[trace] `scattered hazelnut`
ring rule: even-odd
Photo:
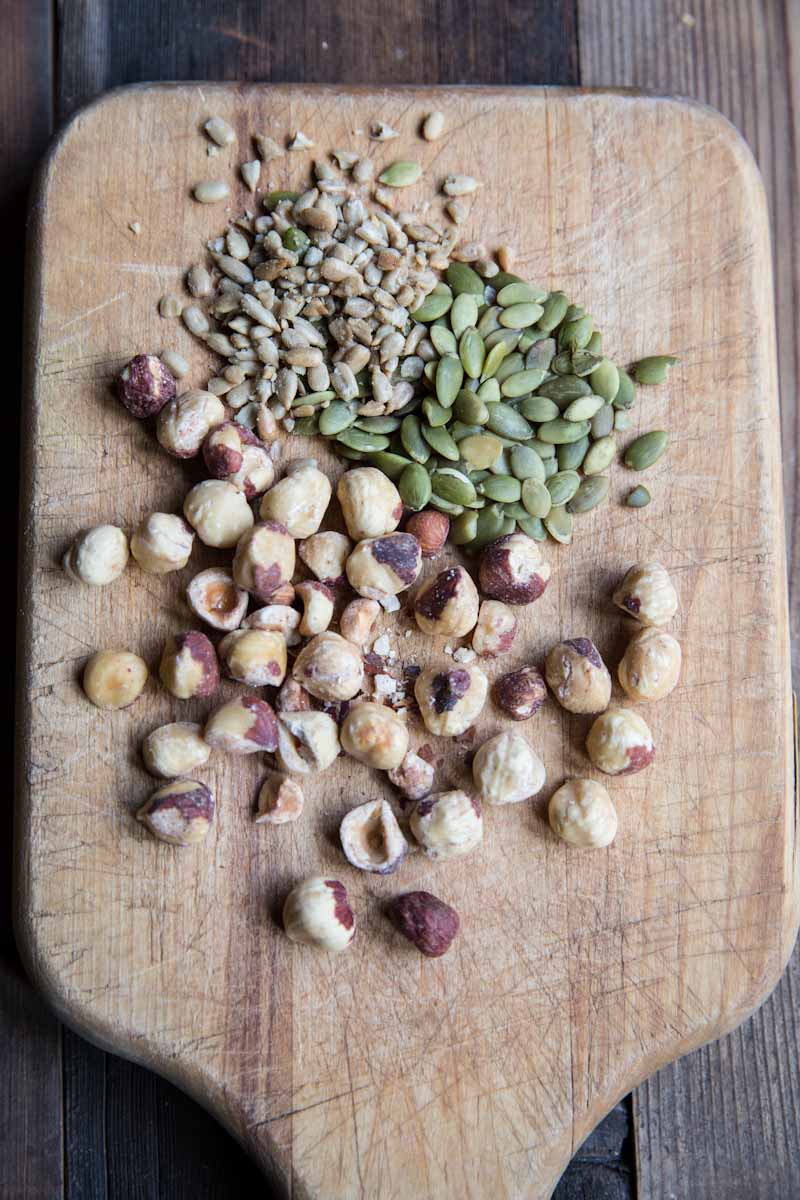
[[[328,629],[332,619],[334,610],[334,600],[333,595],[329,587],[319,580],[301,582],[295,590],[304,607],[303,615],[300,625],[300,633],[306,637],[312,637],[324,632]]]
[[[338,881],[317,876],[309,878],[297,885],[288,895],[283,910],[283,924],[288,937],[293,941],[307,944],[333,952],[339,952],[347,948],[355,936],[355,916],[350,906],[344,885]]]
[[[101,525],[81,531],[77,536],[61,561],[65,572],[73,579],[91,586],[104,586],[112,582],[122,574],[127,564],[129,555],[128,539],[121,529],[112,525]]]
[[[87,662],[83,675],[83,686],[86,696],[96,707],[106,710],[117,710],[130,706],[141,694],[147,681],[148,671],[146,664],[140,657],[128,651],[116,650],[97,651]]]
[[[276,708],[279,713],[308,711],[313,707],[310,694],[293,679],[287,678],[282,685],[276,697]]]
[[[375,630],[375,626],[381,611],[381,606],[374,600],[360,598],[350,602],[342,612],[339,623],[341,635],[358,647],[364,647],[371,639]]]
[[[277,759],[281,769],[294,774],[317,774],[325,770],[335,761],[340,749],[338,725],[328,713],[313,710],[289,712],[284,709],[280,713],[278,724],[278,738]]]
[[[568,781],[555,792],[550,800],[548,813],[550,825],[554,833],[563,840],[575,846],[585,848],[604,848],[614,840],[618,823],[616,810],[606,788],[598,782],[588,779],[574,779]]]
[[[186,519],[195,530],[203,543],[211,548],[230,548],[235,546],[244,533],[254,524],[253,514],[245,496],[231,484],[222,480],[205,480],[192,487],[185,499],[183,509]]]
[[[245,426],[233,421],[225,421],[207,434],[202,447],[204,460],[211,475],[216,478],[227,480],[249,499],[266,491],[274,482],[274,466],[268,451],[258,438]]]
[[[448,537],[450,524],[449,519],[446,514],[434,510],[428,509],[413,515],[407,522],[405,527],[406,531],[416,537],[420,544],[422,554],[424,558],[433,558],[437,556],[443,547]]]
[[[323,700],[350,700],[361,690],[363,679],[363,664],[361,656],[356,647],[338,634],[327,632],[316,637],[304,647],[296,658],[292,674],[295,680],[303,686],[314,696]]]
[[[431,733],[442,736],[456,736],[462,733],[476,721],[484,705],[488,688],[487,678],[478,667],[464,666],[457,669],[442,671],[435,667],[426,669],[418,676],[415,686],[415,695],[424,724]]]
[[[405,723],[393,710],[379,703],[363,702],[352,707],[342,723],[340,734],[342,748],[353,757],[371,767],[383,770],[389,770],[398,767],[403,760],[408,748],[409,735]]]
[[[267,823],[277,825],[296,821],[302,814],[304,803],[304,794],[299,784],[294,780],[287,778],[280,778],[276,783],[271,779],[266,780],[260,790],[258,800],[258,811],[255,819],[256,824]]]
[[[156,426],[157,439],[163,448],[175,458],[193,458],[199,453],[204,440],[211,430],[225,421],[226,409],[221,399],[209,391],[191,390],[169,401],[159,414]]]
[[[538,599],[544,591],[550,577],[550,568],[537,543],[525,534],[517,532],[507,535],[487,545],[480,556],[479,577],[481,591],[488,597],[510,604],[528,604]]]
[[[250,687],[278,686],[282,683],[286,673],[287,659],[286,642],[279,632],[253,629],[231,631],[219,644],[218,651],[229,677]]]
[[[520,721],[528,719],[536,714],[546,700],[547,692],[544,679],[536,668],[527,666],[501,676],[495,682],[493,688],[494,701],[504,714],[514,720]]]
[[[171,781],[155,791],[137,813],[137,817],[157,839],[174,845],[185,846],[197,844],[205,840],[212,824],[214,813],[214,796],[205,784],[185,778]]]
[[[352,542],[343,534],[330,531],[314,533],[302,542],[298,548],[299,557],[317,579],[331,587],[338,587],[344,579],[346,561],[352,550]]]
[[[205,634],[195,631],[189,631],[170,638],[164,647],[159,670],[161,680],[167,690],[180,699],[206,698],[214,694],[219,685],[219,667],[214,646]]]
[[[117,379],[117,390],[119,398],[126,409],[135,417],[141,419],[158,414],[166,403],[172,400],[176,393],[176,381],[171,373],[157,356],[142,354],[134,357],[123,369]]]
[[[246,695],[237,697],[214,710],[207,721],[203,736],[209,745],[233,754],[243,755],[264,752],[275,753],[278,745],[278,724],[276,716],[268,703],[255,696]]]
[[[656,755],[651,732],[645,721],[633,710],[612,705],[597,718],[590,729],[586,742],[586,749],[594,766],[607,774],[633,774],[648,766]]]
[[[454,566],[442,571],[422,586],[415,597],[414,608],[417,625],[426,633],[459,637],[467,634],[473,629],[478,618],[479,596],[474,583],[464,567]]]
[[[209,568],[196,575],[190,582],[186,591],[186,597],[189,608],[201,619],[213,628],[224,631],[237,629],[246,613],[249,600],[247,591],[238,587],[229,572],[220,568]]]
[[[173,514],[156,512],[148,515],[140,524],[132,536],[130,547],[134,559],[145,572],[152,574],[165,574],[185,567],[191,554],[195,534],[182,518]]]
[[[622,582],[613,595],[613,602],[625,612],[644,626],[664,626],[673,618],[678,608],[678,597],[667,571],[659,562],[637,564],[629,569]]]
[[[408,751],[399,766],[388,771],[388,778],[392,785],[398,789],[404,801],[416,801],[430,794],[433,788],[434,778],[434,769],[432,764],[413,751]]]
[[[290,581],[295,568],[295,549],[294,542],[285,526],[276,521],[269,520],[255,525],[244,532],[237,544],[233,562],[233,576],[237,584],[262,601],[269,601],[280,586]]]
[[[427,891],[416,891],[392,898],[387,909],[388,916],[395,928],[423,954],[428,957],[439,957],[446,953],[458,932],[460,923],[457,911]]]
[[[410,824],[412,832],[428,857],[438,862],[465,856],[481,842],[483,835],[483,822],[480,802],[459,790],[433,794],[418,801],[410,816]]]
[[[475,628],[472,637],[472,649],[481,657],[495,657],[509,650],[514,640],[517,629],[517,619],[512,608],[498,600],[486,600],[481,603]]]
[[[403,510],[402,500],[396,487],[381,471],[373,467],[359,467],[347,471],[340,477],[337,488],[337,495],[349,535],[355,541],[380,537],[397,529]]]
[[[340,838],[343,851],[349,863],[358,869],[382,875],[394,873],[402,863],[408,851],[408,846],[390,806],[385,799],[376,799],[357,806],[346,815],[340,825]]]
[[[210,756],[210,748],[202,738],[202,725],[190,722],[177,722],[164,725],[152,731],[142,742],[142,757],[146,768],[152,775],[167,779],[177,778],[205,765]]]
[[[573,713],[599,713],[608,706],[611,697],[612,683],[610,674],[593,642],[587,638],[577,638],[563,641],[555,645],[548,653],[545,664],[545,673],[547,682],[559,703],[566,710]]]
[[[304,466],[287,474],[264,495],[260,508],[260,516],[263,521],[280,522],[293,538],[307,538],[318,530],[331,499],[332,487],[329,478],[315,466]]]
[[[619,682],[628,696],[635,701],[655,701],[663,698],[672,692],[677,685],[680,674],[682,659],[681,647],[677,640],[667,633],[655,628],[645,628],[634,634],[618,667]]]
[[[526,740],[518,733],[510,731],[498,734],[482,744],[475,755],[472,768],[474,781],[482,800],[492,805],[501,805],[521,802],[537,794],[544,786],[546,775],[543,763]]]
[[[422,561],[419,543],[412,535],[405,533],[391,533],[384,536],[361,541],[349,557],[346,566],[347,578],[354,590],[360,595],[380,602],[399,593],[413,584],[420,573]]]
[[[299,644],[301,640],[299,631],[300,619],[300,613],[289,605],[273,603],[256,610],[242,622],[242,628],[272,631],[281,634],[288,648]]]

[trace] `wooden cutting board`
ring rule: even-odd
[[[94,1041],[160,1071],[210,1107],[293,1196],[322,1198],[545,1197],[586,1133],[621,1095],[665,1062],[730,1029],[763,1000],[778,979],[797,932],[798,891],[780,461],[769,243],[764,197],[755,166],[738,134],[713,111],[661,98],[551,90],[376,90],[201,85],[145,87],[115,92],[78,116],[61,136],[43,169],[31,219],[24,503],[17,894],[19,935],[31,972],[60,1015]],[[132,528],[146,511],[176,509],[199,468],[166,458],[148,428],[130,419],[108,390],[113,375],[132,354],[172,346],[192,357],[192,386],[208,378],[209,363],[178,323],[160,320],[156,304],[225,224],[225,211],[187,200],[195,180],[227,175],[252,152],[246,135],[260,129],[282,138],[299,127],[325,148],[355,146],[383,163],[404,156],[425,163],[425,196],[448,171],[470,171],[482,180],[464,235],[514,246],[521,274],[567,291],[596,315],[609,353],[624,362],[657,350],[681,355],[667,386],[641,390],[635,429],[671,428],[671,452],[651,473],[652,506],[636,513],[619,505],[634,479],[617,465],[609,505],[579,521],[572,548],[548,547],[555,575],[543,600],[524,612],[515,648],[489,675],[541,658],[558,637],[590,635],[615,667],[629,631],[608,595],[632,561],[657,557],[672,571],[682,602],[674,627],[685,652],[680,690],[647,711],[659,752],[647,772],[609,784],[620,815],[619,837],[608,851],[580,852],[558,843],[546,827],[546,799],[566,776],[592,774],[582,747],[589,721],[547,706],[524,729],[546,762],[549,784],[537,801],[487,813],[485,844],[462,863],[434,866],[415,853],[393,879],[350,870],[335,843],[339,818],[355,801],[381,793],[380,778],[347,758],[310,783],[304,820],[284,829],[255,828],[250,814],[264,764],[217,757],[203,774],[219,796],[219,823],[202,849],[180,851],[155,843],[130,815],[152,786],[136,755],[143,734],[168,719],[199,719],[209,706],[176,702],[153,683],[134,708],[108,716],[88,706],[78,685],[83,662],[96,647],[129,646],[156,666],[164,637],[191,624],[181,588],[197,568],[226,558],[201,549],[181,576],[147,577],[134,564],[113,587],[96,591],[68,582],[57,564],[76,528],[107,520]],[[278,924],[281,901],[294,880],[318,870],[345,880],[359,917],[359,934],[349,953],[334,958],[289,944]],[[391,930],[380,909],[386,897],[420,886],[456,905],[464,933],[443,961],[424,961]],[[385,623],[403,660],[446,662],[442,641],[400,636],[411,623],[405,613]],[[209,159],[199,124],[218,112],[239,130],[240,146]],[[466,783],[465,748],[439,741],[441,787]],[[310,155],[289,154],[267,173],[271,187],[297,186]],[[417,138],[418,120],[435,105],[447,113],[449,134],[435,145]],[[403,132],[388,146],[368,142],[365,130],[379,117]],[[480,740],[503,725],[490,705],[477,726]],[[249,193],[233,188],[232,216],[253,204]],[[340,469],[318,443],[313,450],[333,472]],[[298,438],[286,454],[309,453]]]

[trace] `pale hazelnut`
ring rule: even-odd
[[[128,539],[121,529],[112,525],[100,525],[83,531],[78,534],[62,560],[63,569],[74,580],[92,586],[104,586],[116,580],[124,571],[129,557]]]
[[[472,769],[474,781],[482,800],[492,805],[501,805],[521,802],[537,794],[544,785],[546,777],[544,765],[529,743],[519,733],[508,731],[496,735],[482,744],[474,757]]]
[[[678,607],[677,593],[665,568],[658,562],[637,564],[629,569],[613,596],[613,603],[644,626],[664,626],[676,615]]]
[[[426,669],[418,676],[415,686],[415,695],[423,722],[431,733],[442,736],[458,736],[476,721],[484,705],[488,689],[487,678],[479,668],[471,666],[463,666],[456,669],[442,670],[435,667]]]
[[[480,801],[459,790],[433,794],[417,802],[410,816],[411,830],[427,856],[436,861],[444,861],[464,856],[473,850],[483,839],[483,822]]]
[[[296,593],[293,583],[287,581],[281,584],[270,597],[270,603],[273,605],[290,606],[294,603]]]
[[[344,885],[338,881],[317,876],[309,878],[297,885],[288,895],[283,910],[283,924],[288,937],[293,941],[310,945],[332,952],[341,952],[349,946],[355,934],[355,917],[349,902]]]
[[[618,823],[616,810],[607,790],[598,782],[588,779],[573,779],[568,781],[555,792],[550,800],[548,812],[550,826],[556,835],[571,845],[583,848],[602,848],[611,844],[615,838]]]
[[[191,488],[185,499],[183,509],[186,519],[195,530],[203,543],[211,548],[232,548],[247,530],[253,526],[254,518],[246,497],[231,484],[222,480],[205,480]]]
[[[495,657],[511,649],[517,630],[517,619],[512,608],[498,600],[486,600],[481,603],[475,628],[472,635],[472,649],[481,657]]]
[[[279,686],[285,677],[287,662],[287,651],[285,639],[277,632],[252,629],[231,631],[219,644],[218,651],[229,677],[250,687]]]
[[[290,580],[295,568],[295,544],[285,526],[275,521],[266,521],[255,525],[241,536],[237,544],[233,562],[233,576],[237,584],[262,601],[269,601],[279,587]]]
[[[525,534],[517,532],[505,536],[487,545],[480,556],[479,579],[481,591],[488,597],[510,604],[528,604],[538,599],[544,591],[550,577],[550,567],[537,543]]]
[[[474,583],[464,567],[454,566],[442,571],[422,586],[415,597],[414,608],[416,623],[426,633],[459,637],[467,634],[473,629],[478,619],[479,597]]]
[[[427,891],[416,891],[392,898],[387,909],[387,915],[396,929],[426,957],[439,957],[446,953],[458,932],[460,923],[457,911]]]
[[[332,620],[334,609],[334,597],[329,587],[319,580],[301,582],[296,589],[296,593],[303,605],[303,613],[300,625],[300,634],[306,637],[311,637],[326,632]]]
[[[202,447],[204,460],[211,475],[216,478],[227,480],[249,499],[266,491],[274,482],[274,466],[267,449],[248,428],[234,421],[225,421],[207,434]]]
[[[274,753],[278,745],[278,721],[270,705],[256,696],[239,696],[216,709],[210,716],[206,724],[203,736],[209,745],[232,754],[243,755],[265,752]]]
[[[156,415],[176,395],[176,382],[174,377],[161,360],[153,355],[142,354],[134,357],[123,369],[117,379],[117,392],[120,400],[124,406],[134,417],[141,419]]]
[[[376,799],[357,806],[346,815],[340,825],[340,840],[344,854],[350,864],[358,869],[382,875],[390,874],[396,871],[403,861],[408,851],[408,845],[388,802],[382,799]]]
[[[260,790],[258,800],[258,810],[255,819],[256,824],[266,823],[277,825],[296,821],[302,814],[304,806],[304,794],[299,784],[294,780],[287,778],[280,778],[276,781],[267,778]]]
[[[612,705],[596,719],[589,732],[586,742],[587,752],[594,766],[606,774],[633,774],[648,766],[656,755],[651,732],[645,721],[633,710]]]
[[[127,707],[136,701],[144,689],[148,676],[147,665],[140,657],[128,651],[116,650],[105,650],[94,653],[86,664],[83,675],[83,688],[88,699],[98,708],[112,711]]]
[[[362,647],[368,644],[374,635],[376,623],[381,612],[381,606],[374,600],[360,598],[350,602],[342,612],[339,623],[341,635],[356,646]]]
[[[547,682],[561,706],[569,712],[581,714],[602,712],[608,705],[611,697],[612,683],[610,674],[593,642],[587,638],[576,638],[559,642],[548,653],[545,664],[545,673]]]
[[[163,574],[182,569],[187,564],[193,547],[194,535],[191,529],[181,517],[173,514],[156,512],[148,515],[139,525],[131,538],[130,549],[135,560],[144,571],[151,574]]]
[[[337,488],[337,494],[349,535],[355,541],[379,537],[392,532],[398,527],[403,511],[403,504],[396,487],[381,471],[373,467],[359,467],[347,471],[340,477]]]
[[[242,628],[272,631],[281,634],[288,648],[299,644],[301,640],[299,631],[300,619],[300,612],[286,604],[273,603],[256,610],[247,617],[242,623]]]
[[[307,538],[318,530],[331,499],[332,487],[329,478],[316,467],[304,466],[287,474],[265,494],[261,502],[260,513],[261,520],[280,522],[293,538]]]
[[[528,666],[498,677],[493,686],[493,696],[495,703],[502,712],[513,720],[519,721],[528,719],[537,713],[546,700],[547,694],[545,681],[536,668]]]
[[[220,398],[210,392],[192,389],[173,399],[160,411],[156,425],[157,438],[162,447],[172,456],[180,458],[193,458],[200,452],[203,442],[210,430],[224,422],[226,417],[226,408]]]
[[[656,701],[670,694],[677,685],[681,670],[682,656],[680,644],[670,634],[655,628],[645,628],[634,634],[626,649],[618,668],[618,678],[623,689],[630,698],[636,701]]]
[[[166,689],[179,699],[206,698],[214,694],[219,685],[219,667],[214,646],[205,634],[195,631],[189,631],[170,638],[165,645],[159,668],[160,678]]]
[[[403,760],[408,748],[409,735],[405,723],[393,710],[379,703],[364,702],[351,707],[342,724],[340,734],[341,744],[346,753],[373,768],[388,770],[398,767]]]
[[[174,845],[185,846],[197,844],[205,840],[212,824],[214,813],[214,796],[207,786],[197,781],[183,778],[171,781],[155,791],[137,813],[137,817],[157,839]]]
[[[450,521],[447,515],[432,509],[428,509],[413,515],[407,522],[405,526],[406,531],[416,537],[420,544],[423,558],[433,558],[437,556],[443,547],[449,534]]]
[[[153,730],[142,742],[142,756],[146,769],[155,776],[167,779],[180,777],[204,765],[209,759],[211,750],[202,737],[202,726],[192,722],[177,722],[164,725]]]
[[[196,575],[190,582],[186,590],[186,597],[189,608],[201,619],[213,628],[224,631],[228,631],[238,628],[246,613],[249,600],[247,591],[238,587],[228,571],[220,568],[209,568]]]
[[[399,766],[388,771],[388,779],[399,792],[405,802],[416,801],[430,794],[433,788],[434,778],[434,766],[416,752],[408,750]]]
[[[344,579],[346,561],[353,548],[350,539],[343,534],[331,531],[315,533],[300,543],[298,550],[299,557],[317,579],[331,587],[339,587]]]
[[[313,709],[312,700],[310,694],[294,680],[289,677],[283,683],[277,694],[275,706],[279,713],[303,712]]]
[[[317,774],[328,768],[336,759],[340,750],[338,725],[328,713],[312,710],[290,712],[282,709],[279,716],[277,732],[278,742],[276,757],[280,767],[287,772],[295,774]]]
[[[323,700],[350,700],[360,691],[363,680],[363,664],[361,656],[356,647],[336,633],[326,632],[316,637],[304,647],[296,658],[292,674],[295,680],[303,686],[314,696]]]
[[[347,578],[354,590],[360,595],[380,602],[405,590],[415,582],[421,570],[422,560],[419,544],[412,535],[405,533],[391,533],[384,536],[360,541],[348,559],[346,566]]]

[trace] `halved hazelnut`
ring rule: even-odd
[[[317,579],[331,587],[339,587],[344,580],[346,561],[353,548],[352,543],[346,535],[333,531],[317,532],[302,541],[298,548],[299,557]]]
[[[245,426],[233,421],[226,421],[210,431],[203,442],[203,455],[207,468],[213,477],[227,480],[249,499],[266,491],[274,482],[274,465],[267,449],[255,435]]]
[[[340,839],[345,856],[352,865],[361,870],[383,875],[395,872],[407,854],[408,846],[390,806],[386,800],[378,799],[359,805],[345,816],[340,825]]]
[[[376,600],[360,598],[350,602],[342,612],[339,623],[341,635],[356,646],[363,647],[370,641],[375,630],[375,626],[381,611],[381,607]]]
[[[224,631],[230,631],[238,628],[247,610],[249,600],[248,594],[243,588],[239,588],[229,572],[220,568],[210,568],[200,572],[190,582],[186,591],[186,597],[189,608],[201,619],[213,628]]]
[[[512,608],[500,601],[494,600],[484,600],[480,606],[477,623],[472,636],[472,647],[479,656],[486,657],[495,657],[510,649],[515,637],[517,628],[517,619]]]
[[[266,823],[278,825],[295,821],[302,815],[304,804],[304,794],[299,784],[294,780],[287,778],[280,778],[276,781],[270,778],[265,781],[260,790],[258,801],[258,810],[255,820],[256,824]]]
[[[281,768],[289,773],[314,774],[322,772],[334,762],[339,753],[340,748],[338,727],[333,718],[326,713],[312,710],[289,712],[282,709],[278,723],[277,759]]]
[[[414,751],[408,751],[399,766],[388,771],[388,778],[394,787],[399,791],[404,802],[416,801],[430,794],[433,788],[434,778],[434,768],[431,763]]]

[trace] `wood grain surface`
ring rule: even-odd
[[[487,181],[471,220],[517,246],[521,270],[580,296],[601,319],[609,349],[625,362],[658,344],[683,356],[681,371],[638,410],[639,419],[677,430],[656,503],[641,520],[614,505],[586,520],[571,550],[553,549],[555,583],[526,621],[515,659],[537,658],[556,637],[590,633],[614,661],[625,635],[606,598],[614,580],[633,559],[658,555],[674,572],[682,598],[679,629],[688,657],[682,688],[651,716],[661,754],[650,772],[614,787],[622,818],[619,842],[601,855],[568,854],[547,832],[540,804],[493,816],[481,853],[446,873],[412,860],[401,883],[433,886],[461,909],[466,929],[459,950],[432,970],[401,953],[378,913],[394,882],[347,878],[363,922],[357,946],[335,963],[290,947],[274,925],[274,909],[292,881],[307,870],[342,866],[330,835],[352,795],[374,793],[376,781],[345,760],[319,782],[318,814],[281,843],[253,831],[248,811],[260,771],[254,763],[217,763],[210,774],[223,800],[218,832],[200,854],[179,855],[148,840],[129,812],[149,786],[134,757],[138,738],[176,710],[154,687],[134,709],[108,719],[82,703],[76,676],[97,644],[127,643],[154,660],[164,636],[186,624],[175,583],[131,572],[113,589],[91,596],[65,583],[55,564],[74,526],[102,519],[135,520],[151,507],[177,506],[189,479],[108,396],[109,377],[134,350],[185,336],[159,322],[154,304],[217,225],[208,210],[174,203],[209,164],[195,126],[207,111],[221,111],[239,127],[309,128],[334,145],[379,112],[412,134],[429,94],[202,87],[136,90],[111,97],[73,121],[50,162],[35,210],[31,342],[35,370],[29,428],[32,509],[25,544],[32,588],[24,625],[30,659],[21,837],[20,924],[30,966],[61,1012],[92,1037],[157,1068],[203,1099],[300,1195],[547,1195],[574,1148],[617,1097],[662,1062],[732,1027],[775,983],[795,936],[797,909],[782,521],[768,235],[761,185],[738,135],[709,111],[666,101],[539,92],[453,92],[436,98],[450,113],[452,136],[442,148],[413,144],[442,173],[475,162]],[[580,746],[587,723],[548,710],[531,731],[556,783],[587,768]],[[463,779],[462,757],[449,751],[444,777]],[[408,658],[431,653],[412,636]],[[498,722],[487,712],[478,732],[488,735]]]

